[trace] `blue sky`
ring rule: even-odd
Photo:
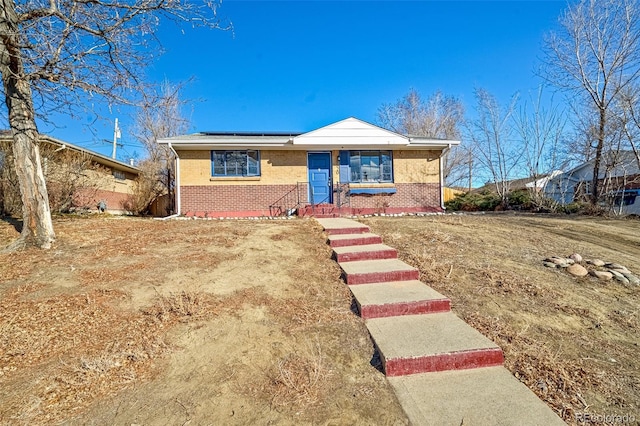
[[[148,69],[150,80],[178,82],[193,78],[183,96],[195,100],[184,112],[192,121],[191,131],[285,131],[304,132],[352,116],[375,123],[377,110],[380,104],[394,102],[414,87],[425,97],[438,90],[460,98],[469,111],[473,108],[473,89],[483,87],[505,102],[516,92],[526,95],[541,83],[534,74],[544,34],[556,27],[558,17],[566,5],[564,1],[255,1],[226,0],[218,12],[233,23],[233,31],[216,31],[188,28],[183,31],[171,25],[162,26],[159,36],[167,52]],[[93,121],[92,113],[87,113],[86,120],[58,119],[59,128],[40,128],[53,136],[110,155],[111,149],[103,140],[112,140],[113,123]],[[123,149],[119,149],[121,159],[143,152],[128,134],[132,110],[113,110],[112,118],[118,117],[121,123]]]

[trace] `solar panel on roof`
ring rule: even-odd
[[[227,131],[223,132],[219,132],[206,131],[200,133],[208,136],[276,136],[274,137],[281,136],[297,136],[302,133],[290,132],[245,132],[247,131],[239,132]]]

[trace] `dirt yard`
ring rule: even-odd
[[[371,365],[373,347],[362,321],[350,310],[351,298],[315,220],[262,221],[163,221],[107,217],[61,218],[54,221],[58,239],[53,249],[0,256],[0,424],[239,424],[373,424],[404,425],[408,422],[383,374]],[[19,235],[9,222],[0,221],[0,247],[7,244]]]
[[[405,425],[407,420],[382,374],[371,365],[373,349],[365,327],[350,309],[351,300],[319,226],[313,220],[261,221],[161,221],[106,217],[60,218],[54,221],[58,239],[51,251],[32,250],[0,257],[0,424],[360,424]],[[542,258],[575,253],[623,264],[640,274],[640,220],[573,219],[506,215],[444,216],[416,218],[374,218],[363,220],[390,245],[398,248],[402,259],[421,269],[422,280],[452,299],[454,311],[505,349],[506,366],[571,424],[577,413],[640,416],[640,287],[568,276],[563,270],[544,268]],[[17,232],[10,223],[0,220],[0,247],[17,237]]]
[[[635,418],[630,424],[640,424],[640,287],[611,281],[599,281],[592,277],[575,278],[562,270],[543,267],[542,259],[551,256],[568,256],[574,253],[624,265],[637,275],[640,271],[640,220],[612,220],[593,218],[555,218],[502,214],[498,215],[452,215],[417,218],[374,218],[363,220],[390,245],[397,248],[402,259],[421,270],[421,280],[452,299],[452,310],[504,349],[506,367],[569,423],[574,423],[585,414],[610,416],[611,423],[625,423],[623,416]]]

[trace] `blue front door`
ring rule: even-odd
[[[331,168],[331,153],[308,153],[308,169],[309,191],[309,201],[314,204],[332,203]]]

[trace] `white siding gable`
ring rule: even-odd
[[[354,118],[349,118],[298,136],[293,139],[293,145],[320,146],[374,146],[397,145],[405,146],[409,144],[408,138]]]

